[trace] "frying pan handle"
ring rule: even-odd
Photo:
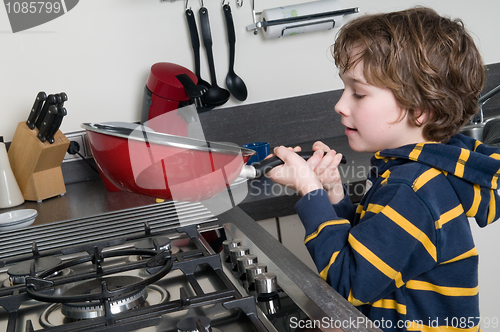
[[[284,163],[281,159],[276,156],[272,157],[250,165],[255,168],[255,178],[257,179],[262,177],[268,172],[275,167]],[[305,160],[307,160],[312,157],[315,151],[301,151],[299,152],[295,152]],[[344,156],[342,156],[341,164],[345,164],[346,160]]]

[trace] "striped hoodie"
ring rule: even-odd
[[[468,217],[474,217],[479,226],[484,227],[500,217],[500,204],[497,189],[500,172],[500,150],[485,145],[459,133],[446,144],[434,143],[420,143],[377,152],[371,159],[371,169],[367,181],[371,186],[356,209],[347,196],[339,204],[331,205],[324,189],[314,191],[302,197],[296,205],[296,210],[306,229],[305,243],[318,269],[320,276],[371,320],[368,324],[386,331],[479,331],[478,274],[478,255],[472,236]]]

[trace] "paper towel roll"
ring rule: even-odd
[[[263,10],[261,18],[262,16],[263,21],[270,21],[287,18],[334,11],[342,9],[342,7],[339,0],[323,0],[293,5]],[[265,27],[263,30],[263,34],[265,38],[279,38],[291,35],[332,29],[333,25],[332,20],[335,20],[335,26],[338,27],[342,24],[342,16],[331,16],[333,17],[321,18],[298,22],[284,24]]]

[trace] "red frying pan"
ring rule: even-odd
[[[280,159],[273,157],[251,166],[244,165],[255,152],[229,143],[218,143],[155,132],[145,126],[133,124],[116,125],[84,123],[82,127],[86,130],[93,156],[97,164],[104,181],[108,180],[119,189],[152,197],[170,200],[199,202],[212,197],[223,191],[240,176],[251,179],[260,177],[269,169],[283,163]],[[300,153],[305,160],[312,155],[311,151]]]

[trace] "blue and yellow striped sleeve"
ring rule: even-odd
[[[330,204],[325,194],[314,193],[309,196],[305,196],[296,204],[296,209],[306,229],[305,244],[316,264],[321,277],[328,282],[346,298],[351,298],[353,303],[373,303],[404,285],[406,281],[432,268],[438,260],[438,254],[436,246],[437,238],[433,217],[426,205],[409,186],[387,185],[377,190],[376,196],[371,199],[378,204],[371,204],[366,207],[361,206],[358,212],[363,215],[362,222],[352,228],[349,220],[339,217],[334,206]]]

